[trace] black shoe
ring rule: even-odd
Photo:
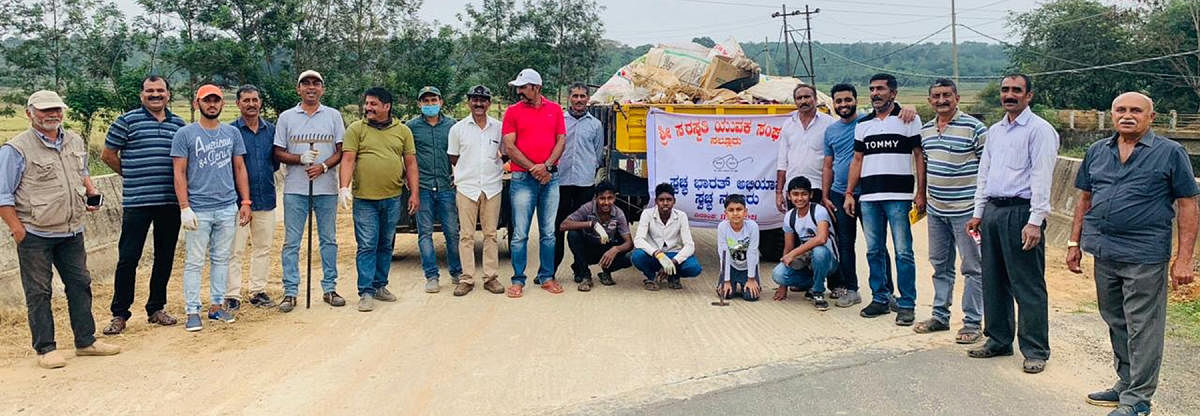
[[[895,298],[894,297],[889,300],[888,307],[891,312],[900,312],[901,309],[899,307],[897,302]]]
[[[814,301],[814,296],[812,292],[810,291],[805,291],[804,295],[804,299],[807,301],[812,302]]]
[[[1086,402],[1093,405],[1107,407],[1115,407],[1119,405],[1119,392],[1111,388],[1103,391],[1089,393],[1086,397]]]
[[[224,305],[227,310],[235,312],[240,309],[240,300],[229,298],[231,299],[225,299]]]
[[[805,291],[805,289],[799,286],[789,286],[789,290],[793,292],[798,292]]]
[[[617,284],[612,278],[610,272],[601,272],[597,275],[599,282],[603,285],[608,286],[612,286]]]
[[[915,318],[915,313],[914,309],[900,309],[897,313],[896,321],[896,325],[901,326],[912,326],[914,322]]]
[[[887,304],[873,301],[865,308],[860,311],[860,316],[867,318],[872,318],[888,314],[890,311]]]
[[[978,348],[968,350],[967,352],[969,357],[974,358],[989,358],[1001,356],[1013,356],[1013,351],[1011,347],[1005,348],[992,347],[986,343],[984,345]]]
[[[269,308],[275,306],[274,301],[270,299],[270,297],[264,293],[260,292],[252,296],[249,301],[253,306],[261,308]]]
[[[290,312],[296,307],[297,303],[295,296],[285,296],[278,306],[280,311],[286,313]]]
[[[1151,408],[1149,404],[1144,401],[1133,406],[1125,405],[1121,405],[1111,412],[1110,412],[1108,416],[1147,416],[1151,415]]]
[[[829,309],[829,303],[825,299],[824,294],[816,294],[812,296],[814,307],[819,311],[825,311]]]
[[[679,278],[675,277],[676,278],[669,278],[667,284],[668,288],[676,290],[680,290],[684,288],[679,279]]]

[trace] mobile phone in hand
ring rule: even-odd
[[[92,195],[87,197],[87,205],[93,207],[97,207],[102,206],[103,202],[103,196],[101,193],[96,195]]]

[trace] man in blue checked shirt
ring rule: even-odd
[[[604,142],[603,129],[599,120],[586,111],[590,97],[590,91],[588,85],[581,83],[575,83],[568,88],[570,105],[564,115],[567,137],[563,154],[559,164],[559,185],[560,198],[555,230],[560,230],[562,222],[580,206],[592,200],[596,171],[602,161]],[[561,263],[564,255],[565,231],[556,231],[555,262],[555,271]]]

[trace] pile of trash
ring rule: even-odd
[[[710,48],[694,43],[657,45],[646,54],[621,68],[592,95],[592,104],[629,103],[674,104],[688,103],[699,104],[726,104],[793,103],[792,90],[803,81],[796,78],[763,75],[759,65],[747,57],[736,40],[731,38]],[[829,106],[831,101],[827,95],[818,92],[818,103]]]

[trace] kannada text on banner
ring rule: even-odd
[[[687,213],[693,226],[714,227],[724,218],[723,202],[728,195],[741,194],[746,197],[748,213],[747,217],[756,221],[762,229],[781,228],[783,216],[775,207],[776,168],[778,145],[782,125],[789,115],[699,115],[668,113],[654,108],[647,117],[647,130],[648,186],[653,201],[653,188],[660,183],[671,183],[676,189],[676,208]]]

